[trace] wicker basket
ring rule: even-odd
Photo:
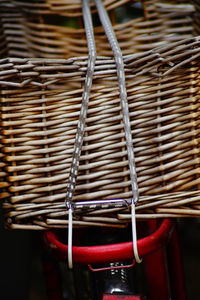
[[[41,229],[67,226],[65,200],[66,190],[82,96],[84,81],[87,69],[87,45],[82,21],[81,10],[79,1],[61,1],[48,0],[29,2],[7,1],[0,2],[0,32],[1,58],[0,63],[2,150],[0,165],[3,169],[0,173],[1,196],[3,200],[7,224],[12,228]],[[199,138],[200,132],[199,119],[200,107],[199,76],[200,37],[198,37],[198,23],[194,6],[184,1],[165,2],[154,0],[143,1],[143,6],[139,7],[138,14],[144,15],[124,22],[116,23],[120,10],[135,7],[133,1],[110,1],[104,0],[113,22],[113,26],[124,56],[126,82],[140,196],[136,209],[138,218],[177,217],[190,217],[200,216],[200,193]],[[98,26],[94,28],[98,54],[86,123],[86,129],[74,201],[109,199],[120,198],[129,199],[131,195],[128,161],[120,105],[118,83],[115,65],[110,48],[102,28]],[[125,226],[130,218],[129,208],[106,209],[83,211],[75,216],[74,225],[81,226]],[[66,21],[67,26],[53,24]],[[94,6],[91,11],[96,14]]]

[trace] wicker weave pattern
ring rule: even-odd
[[[68,58],[87,55],[88,53],[84,30],[81,25],[82,23],[82,18],[76,18],[76,22],[79,28],[71,28],[66,21],[66,26],[53,25],[54,17],[58,22],[64,11],[68,12],[68,10],[63,10],[63,6],[66,5],[64,1],[44,1],[43,6],[47,7],[48,3],[49,10],[38,9],[42,6],[41,0],[38,5],[27,2],[19,2],[18,6],[14,6],[11,0],[8,6],[7,1],[0,3],[0,9],[1,21],[3,29],[4,48],[2,44],[2,51],[5,56],[16,57]],[[144,17],[138,18],[119,24],[116,23],[114,12],[112,17],[114,25],[114,29],[122,51],[126,55],[149,50],[167,43],[172,42],[190,37],[193,31],[192,21],[191,17],[194,11],[193,5],[184,6],[184,10],[180,5],[169,4],[167,5],[157,0],[146,0],[143,5],[143,10]],[[100,26],[95,28],[97,50],[97,54],[102,55],[111,56],[112,54],[103,30]],[[51,16],[52,12],[50,3],[56,3],[56,15]],[[107,1],[119,6],[121,2],[126,3],[127,1],[114,1]],[[33,9],[36,5],[37,9]],[[69,8],[69,16],[71,11]]]
[[[33,203],[43,204],[56,203],[60,205],[64,202],[67,181],[81,99],[81,78],[85,77],[87,59],[78,58],[66,60],[6,59],[1,61],[2,76],[7,77],[2,90],[3,147],[6,163],[7,181],[9,185],[10,201],[18,207],[26,209]],[[170,196],[177,192],[182,192],[182,200],[190,203],[191,199],[186,199],[183,192],[198,190],[199,176],[199,92],[198,84],[199,76],[199,65],[198,61],[200,45],[199,38],[184,42],[139,55],[124,57],[126,72],[127,88],[132,129],[134,140],[140,199],[141,205],[146,197],[150,195],[157,197],[169,193],[164,202],[170,204]],[[124,133],[122,129],[118,90],[115,66],[113,60],[99,57],[94,75],[94,85],[89,106],[86,131],[77,188],[74,200],[121,198],[127,198],[131,196],[126,153],[125,148]],[[13,212],[17,220],[25,216],[16,216],[17,212]],[[156,207],[157,212],[162,212],[162,208]],[[41,211],[35,211],[35,215],[41,215]],[[72,89],[73,85],[80,88]]]
[[[13,1],[9,1],[1,0],[2,4],[3,7],[7,7],[10,9],[11,5],[17,7],[27,14],[46,15],[52,14],[54,15],[58,14],[64,16],[74,17],[78,17],[82,15],[81,0],[55,0],[25,1],[16,1],[13,5]],[[103,0],[105,6],[108,11],[109,11],[127,3],[130,0]],[[91,7],[94,12],[94,3],[91,2]]]
[[[1,108],[2,145],[0,183],[2,190],[1,196],[5,199],[4,205],[11,228],[24,228],[39,229],[51,227],[63,227],[67,226],[65,203],[66,188],[68,177],[87,67],[87,55],[86,43],[83,29],[75,29],[59,26],[43,24],[43,15],[52,14],[52,6],[61,16],[64,10],[60,9],[65,1],[49,1],[40,2],[43,10],[34,9],[32,20],[25,7],[33,4],[21,3],[16,9],[2,0],[1,37],[1,56],[18,56],[27,58],[7,58],[0,60]],[[192,23],[193,6],[187,5],[182,12],[180,6],[152,0],[144,2],[144,17],[114,26],[124,57],[128,98],[140,196],[137,208],[137,218],[168,216],[199,216],[200,201],[199,182],[199,71],[200,41],[198,37],[192,38],[192,34],[197,31],[197,26]],[[95,28],[98,55],[94,75],[94,80],[90,99],[80,168],[74,201],[102,199],[127,198],[131,197],[128,163],[123,128],[116,68],[107,42],[100,27]],[[80,213],[75,221],[75,225],[124,226],[130,217],[129,211],[116,209],[105,210]],[[114,5],[121,1],[107,1]],[[76,13],[80,15],[79,6]],[[37,56],[41,58],[30,58]]]

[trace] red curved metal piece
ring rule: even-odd
[[[110,244],[106,245],[90,246],[73,246],[72,250],[73,254],[73,261],[77,263],[86,264],[98,264],[133,259],[133,249],[132,242],[123,242],[125,243]],[[139,256],[142,257],[158,249],[164,245],[169,237],[173,229],[173,221],[169,219],[164,219],[158,229],[154,232],[148,236],[143,238],[139,239],[137,243],[138,247]],[[59,241],[57,236],[55,232],[48,231],[44,233],[46,242],[61,258],[66,259],[68,246]]]

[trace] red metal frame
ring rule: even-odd
[[[169,219],[164,219],[157,228],[158,224],[157,220],[152,220],[145,223],[145,230],[153,232],[147,236],[138,240],[137,244],[138,248],[139,256],[143,258],[143,263],[146,276],[147,291],[148,300],[167,300],[171,298],[177,300],[186,300],[185,286],[179,241],[175,222]],[[118,261],[133,260],[133,255],[132,242],[106,245],[82,247],[73,246],[73,261],[77,263],[86,264],[103,264]],[[45,240],[55,255],[62,259],[67,259],[67,246],[60,241],[59,240],[56,232],[48,231],[44,233]],[[127,295],[107,295],[103,295],[103,300],[140,300],[145,299],[141,296]]]
[[[177,228],[177,224],[175,223],[174,229],[172,232],[169,240],[165,247],[160,248],[155,251],[144,257],[144,267],[146,276],[146,280],[148,292],[148,300],[167,300],[171,299],[178,300],[186,300],[186,295],[184,275],[181,252],[178,234]],[[156,222],[151,222],[150,226],[153,231],[156,227]]]
[[[133,259],[133,249],[132,242],[124,242],[126,243],[121,243],[105,245],[83,247],[73,246],[72,250],[73,256],[73,261],[77,263],[86,264],[97,264],[113,262],[126,260]],[[172,231],[173,231],[174,223],[169,219],[164,219],[158,229],[154,232],[148,236],[141,239],[137,241],[139,256],[143,257],[160,248],[164,246],[169,238]],[[53,252],[58,254],[60,258],[65,259],[67,258],[67,245],[59,241],[58,237],[56,232],[47,231],[44,234],[45,239],[48,245],[49,245]]]
[[[186,290],[185,283],[184,270],[181,252],[181,250],[178,232],[177,228],[177,224],[176,224],[166,249],[168,261],[168,268],[170,276],[169,277],[171,289],[172,299],[181,300],[186,300]]]
[[[170,296],[171,290],[170,292],[169,279],[168,266],[166,258],[166,251],[165,247],[163,247],[144,257],[144,265],[145,275],[148,293],[148,299],[153,300],[167,300],[171,299]]]

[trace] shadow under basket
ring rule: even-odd
[[[67,10],[59,9],[59,4],[65,4],[65,0],[59,1],[55,11],[49,8],[46,1],[37,1],[29,3],[7,1],[0,4],[1,12],[1,53],[3,57],[0,61],[1,106],[0,110],[1,124],[0,185],[7,226],[11,228],[36,229],[67,227],[66,191],[73,151],[88,61],[86,42],[83,28],[73,28],[59,25],[45,24],[44,21],[55,15],[68,18]],[[123,53],[128,101],[139,191],[140,196],[136,208],[136,217],[140,219],[166,217],[200,217],[200,211],[200,83],[200,37],[196,34],[198,27],[194,16],[195,8],[184,1],[175,1],[169,4],[153,1],[143,1],[141,16],[113,26]],[[97,42],[97,57],[87,116],[85,136],[82,150],[77,184],[73,201],[121,199],[131,199],[132,194],[131,190],[126,145],[115,62],[101,27],[97,26],[94,31]],[[129,208],[98,209],[100,210],[81,211],[74,215],[74,226],[98,226],[121,227],[126,226],[131,217]],[[112,9],[116,10],[117,1],[109,1],[114,4],[109,9],[112,18]],[[78,6],[76,15],[78,20],[82,18]],[[136,5],[128,1],[123,1],[127,5]],[[33,12],[29,18],[32,6]],[[117,15],[114,11],[113,18]]]

